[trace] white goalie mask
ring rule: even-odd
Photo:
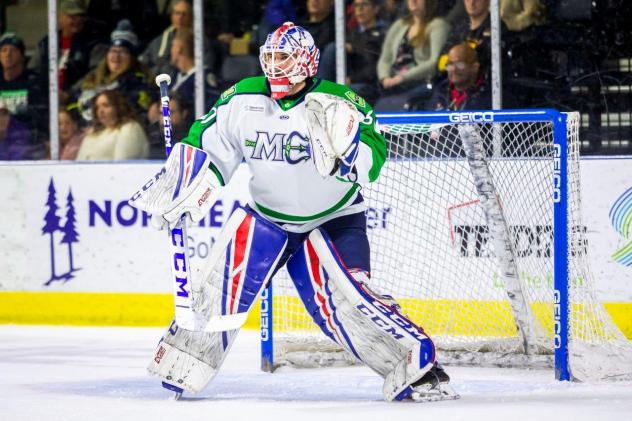
[[[290,22],[286,22],[269,35],[264,43],[260,48],[260,62],[262,69],[270,84],[273,99],[281,99],[288,94],[292,86],[316,74],[319,62],[320,52],[316,46],[312,37],[307,30]]]

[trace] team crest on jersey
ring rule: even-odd
[[[366,108],[366,103],[364,99],[354,92],[350,91],[346,91],[345,95],[351,102],[357,105],[362,108]]]
[[[309,151],[309,141],[307,137],[296,131],[289,133],[270,133],[258,130],[256,140],[246,139],[244,145],[248,148],[252,148],[251,159],[272,161],[287,162],[288,164],[295,165],[310,158]]]
[[[236,93],[236,85],[233,85],[222,93],[221,96],[221,100],[225,100],[229,98],[231,96]]]

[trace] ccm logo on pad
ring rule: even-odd
[[[211,190],[210,188],[206,188],[208,189],[206,190],[198,201],[198,206],[201,206],[208,198],[211,192]]]
[[[352,117],[348,122],[346,129],[346,134],[347,136],[351,134],[352,129],[354,125],[355,119]]]
[[[471,112],[469,113],[460,113],[450,114],[449,117],[450,122],[458,123],[473,122],[493,122],[494,118],[493,113],[489,112]]]
[[[161,345],[156,353],[154,360],[157,364],[159,364],[166,351],[167,350],[163,347]]]

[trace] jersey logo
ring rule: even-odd
[[[225,100],[231,96],[232,95],[236,93],[236,85],[233,85],[222,93],[221,96],[221,100]]]
[[[365,108],[366,107],[366,103],[364,99],[354,92],[352,91],[346,91],[345,95],[351,102],[357,105],[361,108]]]
[[[258,131],[256,140],[246,139],[244,143],[245,147],[252,148],[251,159],[284,162],[293,165],[297,164],[310,158],[308,148],[309,141],[307,137],[295,131],[288,134],[282,133],[277,133],[271,134],[264,131]]]

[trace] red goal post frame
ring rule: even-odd
[[[408,124],[465,124],[488,123],[533,122],[547,122],[553,125],[553,176],[551,180],[553,187],[553,216],[554,254],[553,258],[554,270],[554,287],[552,301],[554,305],[554,354],[555,376],[557,380],[566,381],[571,380],[569,365],[569,333],[570,329],[568,237],[568,176],[567,172],[568,156],[567,133],[567,114],[553,109],[533,109],[529,110],[509,110],[505,111],[479,110],[463,112],[422,112],[400,113],[383,113],[375,115],[380,125]],[[273,282],[271,282],[261,295],[261,367],[263,371],[274,371],[273,314]]]

